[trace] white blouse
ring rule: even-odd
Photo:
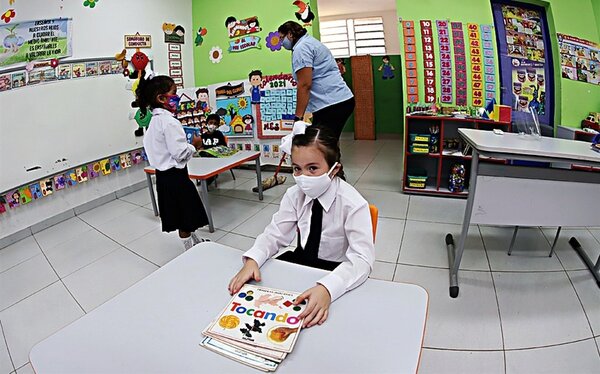
[[[327,288],[333,301],[346,292],[363,283],[371,272],[375,259],[372,226],[368,203],[352,186],[339,178],[334,178],[325,193],[318,198],[324,210],[323,214],[321,238],[318,255],[319,259],[341,262],[339,266],[317,282]],[[305,195],[296,184],[287,190],[281,202],[279,211],[273,215],[271,222],[257,238],[253,246],[243,256],[255,260],[260,267],[281,248],[288,246],[294,238],[298,228],[303,249],[309,236],[313,200]]]
[[[143,144],[151,166],[160,171],[164,171],[174,167],[180,169],[184,168],[193,155],[196,150],[195,147],[187,142],[185,133],[181,124],[172,113],[164,109],[158,108],[152,110],[152,118],[143,140]]]

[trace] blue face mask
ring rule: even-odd
[[[177,95],[169,95],[168,98],[167,104],[168,110],[174,113],[177,112],[180,100],[180,97]]]
[[[287,50],[292,50],[292,42],[287,36],[283,38],[282,44],[283,48],[285,48]]]

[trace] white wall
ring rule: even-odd
[[[163,41],[162,23],[168,22],[182,25],[186,31],[186,40],[182,53],[185,83],[190,86],[194,85],[193,53],[195,33],[192,29],[192,0],[151,1],[143,0],[111,1],[99,1],[94,9],[84,7],[82,0],[30,0],[14,2],[13,6],[17,14],[13,22],[62,17],[73,18],[73,59],[105,57],[113,56],[123,49],[123,35],[139,33],[152,35],[153,49],[145,52],[154,60],[154,69],[159,73],[168,73],[168,61],[167,46]],[[105,196],[144,180],[143,167],[135,167],[128,170],[120,171],[68,189],[57,191],[54,195],[8,211],[0,216],[0,238],[21,230],[101,196]],[[64,82],[56,82],[40,87],[27,87],[0,94],[0,106],[3,112],[8,109],[5,104],[9,102],[22,103],[31,102],[31,97],[37,89],[43,90],[45,100],[34,104],[31,110],[41,111],[44,105],[50,105],[54,114],[58,105],[62,104],[70,119],[74,112],[92,127],[108,131],[112,126],[104,126],[102,116],[86,117],[86,111],[75,105],[65,105],[65,98],[57,94]],[[36,130],[36,124],[27,121],[28,111],[20,113],[24,125],[18,124],[22,129],[21,137],[7,139],[6,132],[0,131],[0,144],[23,141],[25,145],[45,143],[47,147],[64,148],[70,147],[82,151],[93,148],[95,139],[69,139],[69,133],[65,133],[60,143],[49,143],[47,134]],[[2,153],[0,180],[4,172],[11,173],[24,167],[18,161],[27,158],[32,151],[21,151],[17,149],[7,155]],[[83,78],[80,84],[87,80],[95,90],[103,90],[105,86],[97,82],[110,82],[120,85],[116,77]],[[128,108],[123,117],[113,128],[127,128],[127,134],[133,137],[132,132],[137,126],[127,118]],[[128,107],[134,96],[130,93],[121,105]],[[106,156],[90,154],[82,163]],[[108,115],[115,109],[120,102],[112,107],[103,108]],[[122,90],[125,91],[126,78],[122,78]],[[0,127],[9,125],[0,118]],[[141,138],[136,138],[132,142],[141,144]],[[111,95],[111,91],[107,90],[106,95]],[[65,165],[64,168],[76,165]]]
[[[385,38],[386,40],[386,50],[388,55],[400,55],[400,48],[397,17],[395,9],[386,10],[371,11],[359,13],[353,13],[319,17],[319,21],[330,21],[344,19],[356,18],[379,17],[383,18]],[[368,8],[368,3],[364,5]]]

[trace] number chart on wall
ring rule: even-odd
[[[280,138],[292,131],[296,105],[296,83],[293,79],[291,74],[280,74],[276,75],[263,76],[260,88],[260,97],[257,110],[258,118],[257,125],[259,138]]]

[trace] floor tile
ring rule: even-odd
[[[456,248],[460,239],[460,234],[462,229],[461,225],[413,221],[408,220],[406,226],[398,262],[404,264],[449,268],[448,253],[445,238],[448,233],[453,234]],[[473,225],[469,230],[460,268],[467,270],[485,270],[489,271],[489,266],[480,233],[477,226]]]
[[[600,289],[597,285],[590,271],[586,269],[581,271],[572,271],[568,272],[569,277],[576,290],[577,294],[583,305],[584,311],[590,323],[595,336],[600,336]]]
[[[0,250],[0,273],[33,257],[42,253],[39,246],[32,235]]]
[[[17,368],[16,374],[35,374],[35,372],[33,369],[33,368],[30,363],[27,363],[27,364],[18,369]]]
[[[561,230],[558,241],[555,248],[555,252],[563,266],[567,270],[580,270],[587,269],[586,266],[577,253],[568,242],[573,236],[577,239],[591,259],[597,259],[600,254],[600,244],[592,234],[586,229],[565,229],[567,228]],[[556,229],[548,228],[544,228],[542,231],[550,244],[552,246],[556,233]]]
[[[488,374],[504,374],[504,353],[501,351],[489,351],[485,352],[479,351],[455,351],[441,350],[423,349],[422,352],[420,365],[418,370],[419,374],[470,374],[479,374],[483,373]]]
[[[271,204],[267,204],[263,209],[232,230],[232,232],[238,234],[255,238],[260,234],[261,234],[271,221],[274,214],[279,210],[279,206]]]
[[[139,207],[134,210],[119,217],[117,217],[98,226],[96,228],[114,240],[123,245],[125,245],[141,237],[147,233],[159,227],[160,227],[160,219],[154,216],[152,212],[142,207]]]
[[[124,196],[118,198],[119,200],[123,200],[129,202],[138,206],[143,206],[151,203],[150,194],[147,187],[144,188]]]
[[[403,234],[404,232],[405,221],[403,220],[384,218],[379,218],[378,221],[375,243],[375,254],[376,260],[394,263],[397,261]]]
[[[129,202],[116,199],[107,203],[78,215],[78,217],[93,227],[97,227],[111,220],[124,215],[135,210],[138,206]]]
[[[120,247],[120,245],[97,230],[92,229],[81,234],[66,242],[44,251],[50,263],[57,273],[62,278],[85,266],[86,266]]]
[[[34,345],[80,317],[84,314],[75,301],[61,282],[55,283],[41,291],[1,312],[0,317],[2,321],[6,338],[14,363],[17,368],[22,366],[29,361],[28,355]]]
[[[598,373],[600,366],[600,357],[593,339],[583,341],[564,345],[536,349],[509,351],[506,352],[506,374],[521,373],[554,373],[558,374],[571,373],[576,373],[580,374],[589,373]]]
[[[375,261],[373,268],[369,277],[375,279],[385,280],[389,281],[393,280],[395,268],[396,268],[396,264],[392,263],[379,261]]]
[[[375,205],[378,209],[378,213],[379,217],[387,218],[406,219],[408,206],[409,196],[398,192],[380,191],[365,189],[359,189],[359,191],[364,198],[371,204]]]
[[[90,226],[86,223],[77,217],[74,217],[67,220],[46,229],[35,234],[34,235],[42,250],[51,248],[59,244],[63,243],[84,232],[90,230]]]
[[[7,374],[12,372],[16,369],[13,366],[5,341],[3,334],[0,334],[0,373]]]
[[[217,241],[218,243],[232,247],[240,250],[245,252],[253,246],[255,239],[253,238],[233,233],[229,233]]]
[[[110,299],[157,269],[158,267],[132,253],[126,249],[122,248],[116,250],[97,261],[83,268],[63,279],[64,283],[87,313],[88,312]]]
[[[218,196],[212,195],[210,198],[211,209],[215,228],[224,231],[230,231],[264,208],[266,204],[260,203],[257,199],[254,201],[230,198],[231,197]]]
[[[493,273],[501,317],[506,349],[513,349],[537,347],[565,343],[592,337],[592,333],[578,298],[565,272],[511,273]]]
[[[0,274],[0,311],[19,301],[46,287],[59,279],[53,270],[43,254],[39,254]]]
[[[491,275],[487,272],[460,271],[459,275],[460,293],[457,298],[449,298],[449,279],[448,270],[412,266],[398,265],[395,272],[394,281],[418,284],[426,289],[429,295],[429,307],[424,347],[466,350],[499,350],[503,349],[499,315]]]
[[[392,168],[376,164],[372,164],[360,177],[354,186],[360,189],[368,189],[384,191],[398,192],[402,189],[401,180],[402,180],[401,171],[397,165],[390,165]],[[350,174],[348,178],[352,179],[353,178]]]
[[[412,195],[410,198],[408,213],[408,220],[414,220],[432,222],[462,224],[464,216],[466,204],[466,200],[462,199],[436,197],[420,196]]]
[[[184,249],[181,240],[176,232],[167,233],[163,232],[158,228],[127,244],[126,247],[155,264],[162,266],[170,261],[184,252]],[[198,232],[198,236],[209,239],[215,242],[227,233],[216,229],[215,233],[202,232]]]
[[[514,229],[511,227],[503,227],[481,226],[480,228],[492,271],[559,271],[564,269],[555,256],[549,258],[550,246],[539,228],[520,228],[510,257],[507,253],[509,248]]]
[[[214,193],[222,196],[253,201],[259,201],[257,192],[253,192],[252,188],[256,186],[256,180],[249,180],[245,183],[239,184],[233,188],[229,188],[223,185],[219,184],[219,186]],[[263,203],[268,203],[277,199],[283,195],[290,185],[284,184],[272,187],[263,191]],[[267,177],[266,175],[263,179]]]

